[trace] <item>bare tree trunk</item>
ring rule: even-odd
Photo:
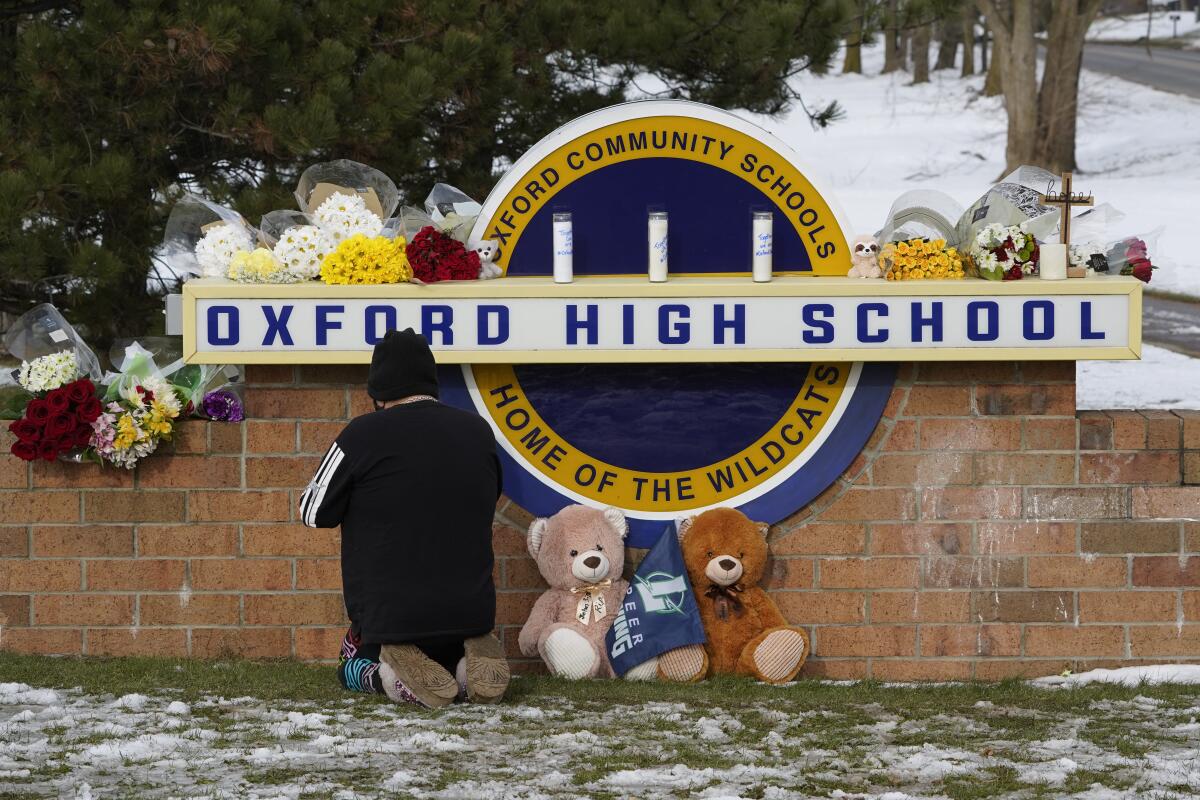
[[[858,0],[854,3],[856,14],[849,22],[842,73],[862,73],[861,45],[866,22],[866,0]]]
[[[997,96],[1003,91],[1001,71],[1002,67],[1002,60],[998,51],[998,47],[993,47],[992,58],[990,63],[985,67],[986,71],[986,76],[984,86],[982,91],[984,96],[988,97]]]
[[[1048,28],[1045,68],[1038,97],[1037,163],[1053,172],[1074,171],[1077,165],[1075,158],[1078,91],[1082,54],[1086,32],[1099,10],[1100,0],[1073,1],[1054,4]]]
[[[1003,88],[1008,124],[1006,147],[1006,173],[1023,164],[1034,163],[1038,153],[1038,106],[1033,100],[1037,95],[1035,24],[1035,0],[1010,0],[1007,8],[1001,8],[999,0],[978,0],[980,9],[986,17],[995,38],[993,65],[1000,65],[1000,82]]]
[[[932,33],[932,25],[928,23],[920,26],[912,35],[913,84],[929,83],[930,68],[929,63],[930,42]]]
[[[975,70],[974,64],[975,22],[978,13],[972,3],[964,3],[962,14],[962,25],[961,36],[963,44],[963,56],[961,73],[962,77],[972,76]]]
[[[938,22],[939,46],[935,66],[935,70],[952,69],[955,65],[958,46],[961,37],[961,26],[956,24],[956,21],[950,18],[945,18]]]
[[[980,41],[981,45],[981,60],[980,71],[985,72],[989,71],[988,47],[990,34],[990,30],[987,26],[986,18],[984,18],[984,24]]]
[[[884,32],[885,60],[882,73],[888,73],[901,69],[900,54],[899,10],[899,0],[888,0],[885,13]]]

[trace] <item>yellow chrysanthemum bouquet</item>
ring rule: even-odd
[[[885,244],[880,252],[879,258],[886,280],[960,279],[965,276],[963,256],[955,247],[948,247],[944,239],[930,239],[915,238]]]
[[[391,239],[384,237],[369,237],[359,234],[345,239],[338,245],[334,252],[326,256],[321,266],[320,277],[326,284],[381,284],[411,281],[412,273],[406,253],[406,240],[401,236]]]

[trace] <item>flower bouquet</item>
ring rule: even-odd
[[[232,366],[198,365],[183,365],[166,377],[183,404],[183,415],[191,415],[216,421],[241,422],[244,418],[244,403],[238,368]]]
[[[9,429],[17,438],[10,448],[13,454],[25,461],[40,459],[51,461],[59,459],[78,460],[91,441],[94,424],[101,414],[101,406],[94,383],[86,377],[68,382],[59,381],[61,377],[75,370],[74,354],[65,354],[69,357],[60,361],[50,371],[39,376],[39,385],[52,388],[37,391],[25,407],[23,416],[9,425]]]
[[[425,226],[406,247],[407,258],[415,278],[424,283],[431,283],[446,280],[474,280],[479,278],[481,262],[478,253],[467,249],[463,243],[431,226]]]
[[[904,241],[886,243],[880,252],[879,259],[887,280],[950,279],[960,279],[965,276],[962,256],[955,247],[948,247],[945,239],[914,238]]]
[[[1146,283],[1151,281],[1153,270],[1157,269],[1150,259],[1147,239],[1156,239],[1159,230],[1146,234],[1129,236],[1107,246],[1107,259],[1111,268],[1116,268],[1121,275],[1132,276]]]
[[[253,251],[258,233],[236,212],[187,192],[174,205],[167,221],[160,256],[177,277],[196,275],[205,278],[224,278],[228,276],[230,266],[235,254]]]
[[[1039,247],[1035,237],[1025,232],[1018,226],[1008,226],[995,223],[984,226],[978,231],[971,245],[970,256],[980,277],[992,280],[1014,280],[1037,273],[1039,257]]]

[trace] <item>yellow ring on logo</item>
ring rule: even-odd
[[[726,503],[772,479],[798,457],[820,433],[844,392],[852,365],[841,363],[814,363],[787,411],[768,432],[740,452],[708,466],[677,472],[648,472],[619,467],[589,456],[550,428],[525,395],[512,365],[472,365],[471,371],[480,397],[491,419],[514,455],[558,486],[599,503],[606,503],[633,511],[656,512],[682,511]]]
[[[794,228],[808,254],[813,276],[846,276],[851,264],[846,239],[831,208],[808,180],[790,161],[762,142],[742,132],[708,120],[678,116],[657,116],[633,119],[601,127],[563,144],[528,170],[492,214],[483,238],[502,241],[496,264],[507,272],[508,260],[531,218],[555,195],[578,178],[609,165],[642,158],[680,158],[720,168],[763,190],[764,199],[773,203]],[[777,272],[786,273],[788,265],[779,265]],[[655,147],[661,133],[665,146]]]

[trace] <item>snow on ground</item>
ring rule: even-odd
[[[1097,798],[1190,797],[1200,793],[1200,760],[1196,755],[1200,698],[1186,694],[1093,696],[1052,707],[1032,688],[1021,705],[968,700],[943,711],[862,701],[803,707],[782,688],[779,702],[749,702],[734,712],[702,703],[647,703],[635,706],[544,696],[535,705],[459,706],[433,713],[358,697],[327,703],[208,697],[187,704],[162,695],[99,695],[0,683],[0,796],[186,798],[410,797],[414,798],[743,797],[938,798],[988,786],[992,797],[1064,796]],[[1162,678],[1151,670],[1131,675]]]
[[[1032,680],[1033,684],[1041,686],[1071,687],[1095,683],[1106,683],[1132,687],[1143,685],[1154,685],[1163,683],[1184,684],[1200,684],[1200,665],[1182,664],[1160,665],[1128,667],[1113,669],[1099,669],[1063,676],[1049,676]]]
[[[1076,380],[1077,406],[1082,409],[1099,409],[1146,408],[1179,409],[1200,407],[1200,361],[1159,347],[1143,345],[1141,361],[1081,361],[1076,364]]]
[[[1101,17],[1094,22],[1089,29],[1087,37],[1088,41],[1119,41],[1126,42],[1139,40],[1147,38],[1147,15],[1143,13],[1109,17]],[[1150,24],[1149,39],[1154,40],[1172,39],[1175,35],[1182,38],[1200,30],[1200,25],[1194,12],[1170,12],[1159,8],[1154,10]],[[1172,13],[1176,14],[1179,18],[1177,25],[1169,18]]]
[[[914,86],[906,71],[881,76],[882,48],[877,45],[863,50],[864,75],[802,73],[793,83],[811,109],[836,99],[845,109],[845,117],[823,130],[814,130],[798,107],[782,118],[750,117],[785,141],[799,154],[809,173],[841,203],[854,233],[879,231],[894,200],[909,189],[936,189],[947,193],[965,208],[975,201],[1003,172],[1007,120],[1002,97],[982,98],[983,75],[960,79],[957,69],[932,72],[930,83]],[[1197,251],[1196,220],[1200,213],[1200,144],[1193,130],[1200,115],[1200,101],[1084,70],[1080,86],[1076,189],[1093,193],[1099,203],[1109,203],[1126,215],[1110,238],[1165,229],[1150,257],[1158,267],[1150,287],[1200,296],[1200,255]]]

